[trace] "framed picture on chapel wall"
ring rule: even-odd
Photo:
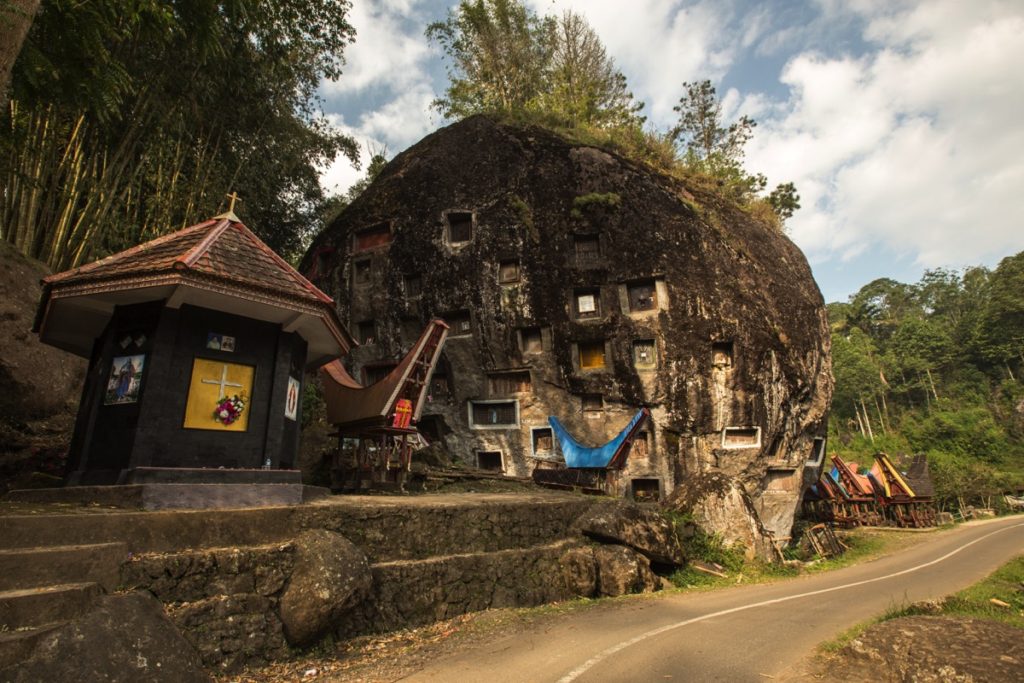
[[[145,360],[144,354],[125,356],[118,356],[113,359],[104,397],[104,405],[132,404],[138,401]]]

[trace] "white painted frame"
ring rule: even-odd
[[[477,400],[471,399],[467,401],[467,419],[470,429],[477,430],[511,430],[520,428],[521,417],[520,412],[520,404],[518,399],[497,399]],[[505,403],[513,403],[515,407],[515,424],[485,425],[478,425],[473,422],[473,405],[496,404],[503,404]]]
[[[723,428],[721,435],[721,448],[725,449],[734,450],[760,448],[762,444],[762,431],[760,426],[733,426]],[[727,444],[727,434],[729,431],[750,430],[756,430],[757,437],[755,444]]]

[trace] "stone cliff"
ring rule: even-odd
[[[722,474],[740,484],[765,528],[786,541],[802,491],[804,468],[820,462],[832,389],[828,327],[823,301],[802,252],[786,237],[709,188],[670,177],[608,151],[574,143],[540,128],[506,125],[478,115],[437,131],[395,158],[363,193],[314,241],[301,269],[336,300],[342,317],[363,344],[346,359],[355,377],[371,382],[390,369],[431,317],[443,317],[452,328],[419,429],[470,463],[523,477],[560,459],[546,418],[556,415],[581,442],[597,445],[617,434],[641,405],[649,407],[653,418],[617,480],[617,492],[639,498],[667,497],[710,474]]]

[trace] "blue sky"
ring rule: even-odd
[[[539,13],[559,14],[568,7],[585,16],[601,37],[637,97],[645,102],[649,123],[662,132],[672,125],[683,82],[710,78],[716,86],[730,117],[748,114],[758,121],[755,137],[747,147],[747,168],[767,175],[770,184],[795,181],[804,206],[789,222],[789,234],[807,255],[826,300],[842,300],[876,277],[915,282],[926,268],[989,265],[1024,248],[1024,130],[1024,3],[1017,1],[959,0],[817,0],[776,2],[648,0],[526,0]],[[447,85],[444,57],[422,36],[427,23],[442,19],[456,3],[436,0],[352,0],[356,43],[347,50],[345,75],[322,86],[325,108],[337,126],[366,145],[386,145],[390,157],[446,123],[429,104]],[[342,160],[324,171],[327,185],[341,192],[361,175]]]

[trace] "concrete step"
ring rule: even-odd
[[[128,557],[128,544],[117,542],[85,545],[68,545],[43,548],[39,547],[0,550],[0,592],[44,587],[77,582],[96,582],[108,592],[115,590],[119,581],[119,567]]]
[[[38,628],[51,623],[75,618],[83,614],[93,605],[95,598],[103,593],[103,589],[97,582],[56,585],[38,588],[4,591],[0,592],[0,632],[29,628]]]
[[[54,623],[38,628],[4,632],[0,632],[0,670],[16,665],[24,661],[32,652],[39,641],[51,632],[61,627],[63,623]]]

